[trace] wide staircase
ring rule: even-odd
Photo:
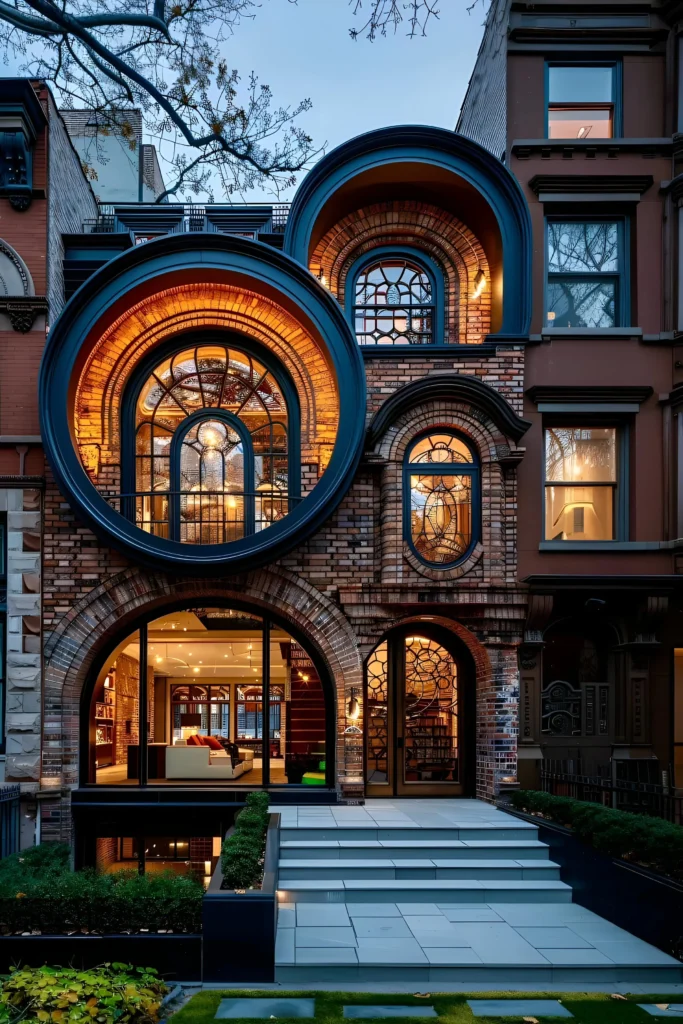
[[[366,981],[570,982],[609,983],[620,981],[668,983],[683,981],[682,964],[572,901],[572,889],[561,880],[559,866],[549,859],[548,847],[539,840],[537,827],[476,800],[436,800],[368,801],[363,807],[315,806],[276,808],[281,813],[276,980],[288,983]]]

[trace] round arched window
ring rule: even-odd
[[[435,430],[415,440],[407,451],[404,470],[404,502],[406,539],[419,558],[427,564],[445,568],[455,564],[463,559],[477,540],[479,495],[479,466],[473,450],[466,441],[454,433],[442,430]]]
[[[385,256],[364,265],[355,280],[354,316],[355,331],[359,345],[388,344],[406,344],[417,345],[432,344],[434,339],[435,286],[431,276],[418,261],[398,256]]]
[[[250,354],[228,345],[214,344],[182,349],[158,364],[136,384],[134,402],[135,456],[126,474],[132,486],[124,499],[124,512],[148,533],[190,544],[225,544],[259,531],[287,515],[291,504],[298,496],[298,479],[292,479],[290,468],[293,423],[285,386],[272,371]],[[123,414],[131,416],[129,404]]]

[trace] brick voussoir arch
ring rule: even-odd
[[[45,697],[52,709],[52,718],[59,715],[64,753],[61,773],[64,780],[76,782],[81,701],[91,670],[108,646],[127,629],[134,630],[136,621],[156,611],[161,615],[166,607],[216,600],[225,605],[235,600],[276,615],[297,630],[326,663],[333,682],[337,716],[352,693],[350,689],[362,686],[362,664],[356,637],[349,622],[337,606],[308,582],[282,569],[261,569],[220,579],[201,578],[187,579],[141,569],[128,569],[98,586],[72,608],[46,640],[45,651]],[[338,772],[344,772],[343,743],[338,742]],[[52,769],[44,775],[55,777],[53,749],[49,755]]]

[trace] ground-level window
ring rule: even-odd
[[[330,715],[320,675],[305,649],[277,623],[233,609],[195,607],[172,612],[144,625],[120,643],[99,672],[94,684],[88,722],[88,782],[113,785],[214,784],[255,786],[273,784],[325,785],[327,781],[326,731]]]
[[[625,487],[619,490],[619,431],[613,426],[570,426],[556,425],[545,428],[545,539],[552,541],[601,541],[617,539],[619,515],[618,498],[624,496]]]
[[[202,836],[176,835],[168,836],[146,835],[129,835],[97,838],[95,865],[99,873],[108,874],[124,871],[136,870],[140,873],[166,872],[171,871],[175,874],[192,874],[208,883],[220,856],[222,840],[220,836]]]

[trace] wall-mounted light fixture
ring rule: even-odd
[[[358,719],[360,715],[360,705],[356,696],[356,688],[351,686],[351,691],[350,698],[347,704],[346,711],[346,715],[347,719],[354,721]]]
[[[486,289],[487,282],[485,273],[484,273],[483,269],[479,268],[474,279],[474,287],[473,298],[478,299]]]

